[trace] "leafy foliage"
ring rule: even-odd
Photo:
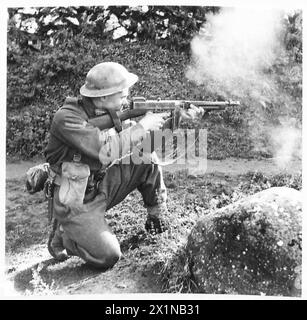
[[[112,7],[55,7],[37,8],[32,14],[19,8],[9,8],[7,59],[7,106],[8,114],[7,137],[7,154],[28,158],[40,154],[46,144],[52,115],[63,102],[66,96],[76,96],[87,72],[92,66],[101,61],[114,61],[124,64],[130,71],[140,75],[140,81],[132,88],[131,95],[149,98],[211,100],[222,100],[232,98],[222,94],[218,96],[207,91],[204,86],[196,85],[185,78],[185,71],[190,62],[189,43],[192,37],[200,28],[208,12],[218,12],[219,8],[211,7],[148,6],[146,11],[143,7],[110,6]],[[285,114],[301,122],[302,78],[302,36],[301,13],[290,16],[285,26],[284,40],[287,50],[286,54],[280,57],[269,72],[273,73],[278,85],[294,99],[287,101],[281,96],[273,94],[265,109],[257,102],[245,96],[240,108],[230,108],[223,112],[211,114],[206,122],[198,125],[208,129],[208,154],[210,158],[224,158],[228,156],[254,157],[255,155],[270,156],[270,152],[262,148],[255,151],[251,146],[255,140],[266,145],[266,137],[258,133],[264,124],[260,121],[263,113],[268,122],[278,121],[278,116]],[[114,32],[119,28],[123,28],[127,31],[119,39],[113,39]],[[37,27],[34,33],[28,32],[29,21],[35,21]],[[252,127],[256,130],[252,134],[248,129]],[[109,21],[116,21],[113,26]]]
[[[19,114],[11,116],[8,119],[7,126],[10,130],[7,130],[7,150],[10,150],[10,153],[17,155],[27,155],[28,157],[32,157],[38,154],[42,154],[47,144],[48,133],[51,122],[53,115],[50,111],[42,109],[32,108],[27,111],[23,112],[22,115]]]
[[[66,96],[74,96],[78,94],[79,89],[83,83],[87,71],[98,61],[115,61],[123,64],[131,71],[140,75],[140,81],[132,88],[131,96],[144,96],[148,98],[182,99],[187,97],[191,99],[208,99],[203,91],[186,80],[183,80],[185,66],[188,62],[188,57],[183,53],[172,51],[150,44],[129,43],[124,45],[120,42],[116,43],[98,44],[77,35],[74,39],[54,49],[53,53],[38,54],[35,62],[31,64],[28,59],[23,60],[18,70],[16,64],[9,65],[8,84],[8,104],[7,151],[9,155],[17,155],[28,158],[38,154],[42,154],[43,149],[47,142],[48,134],[53,114],[63,102]],[[77,53],[71,54],[71,42],[77,43],[80,49]],[[25,82],[23,77],[16,75],[24,70],[24,75],[32,79]],[[40,143],[32,141],[33,137],[40,139]],[[47,115],[46,122],[42,122],[45,114]],[[39,134],[34,133],[39,128]]]

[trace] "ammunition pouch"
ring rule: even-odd
[[[83,204],[90,174],[90,169],[88,165],[80,162],[63,162],[62,167],[61,182],[59,190],[59,199],[62,204],[72,207],[78,207]]]
[[[57,174],[50,166],[49,163],[40,164],[29,169],[26,174],[26,186],[29,193],[32,194],[43,190],[45,197],[48,201],[48,207],[49,221],[52,217],[53,195],[55,186],[59,186],[59,199],[64,205],[74,206],[89,202],[95,198],[98,192],[98,184],[103,178],[105,173],[104,171],[90,172],[90,169],[88,165],[80,162],[76,162],[62,162],[62,175]]]

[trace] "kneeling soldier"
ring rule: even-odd
[[[138,76],[129,72],[120,64],[112,62],[104,62],[93,67],[87,74],[85,83],[80,90],[81,98],[67,98],[64,105],[55,114],[50,131],[50,139],[45,152],[46,159],[50,166],[50,171],[54,178],[55,186],[53,196],[53,216],[55,220],[54,229],[49,239],[48,248],[52,256],[59,261],[63,261],[70,255],[75,255],[95,266],[105,268],[110,268],[119,260],[121,253],[119,242],[105,220],[105,212],[120,202],[134,189],[138,189],[141,194],[148,213],[145,228],[149,231],[160,233],[165,230],[165,224],[162,219],[163,214],[166,210],[166,200],[167,196],[161,169],[157,162],[156,153],[151,154],[151,163],[147,164],[124,163],[123,158],[129,155],[132,146],[140,144],[145,137],[147,132],[160,129],[164,122],[164,114],[148,113],[137,123],[127,125],[123,124],[123,129],[114,115],[126,104],[129,88],[137,82]],[[114,128],[101,130],[90,123],[90,120],[104,113],[110,114],[114,123]]]

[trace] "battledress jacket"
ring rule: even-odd
[[[49,142],[45,150],[45,156],[47,161],[55,172],[60,173],[61,163],[72,160],[77,153],[81,158],[81,162],[89,165],[91,172],[102,170],[115,160],[117,159],[119,154],[124,155],[130,152],[131,146],[139,144],[146,136],[146,132],[141,124],[138,123],[128,127],[118,133],[114,128],[101,130],[88,122],[92,117],[97,117],[93,103],[88,98],[67,98],[64,104],[55,114],[51,125]]]

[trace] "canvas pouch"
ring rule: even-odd
[[[90,176],[90,169],[88,165],[80,162],[62,162],[62,168],[61,183],[59,191],[59,199],[62,204],[72,207],[77,207],[82,205],[83,203],[88,181],[88,177]]]

